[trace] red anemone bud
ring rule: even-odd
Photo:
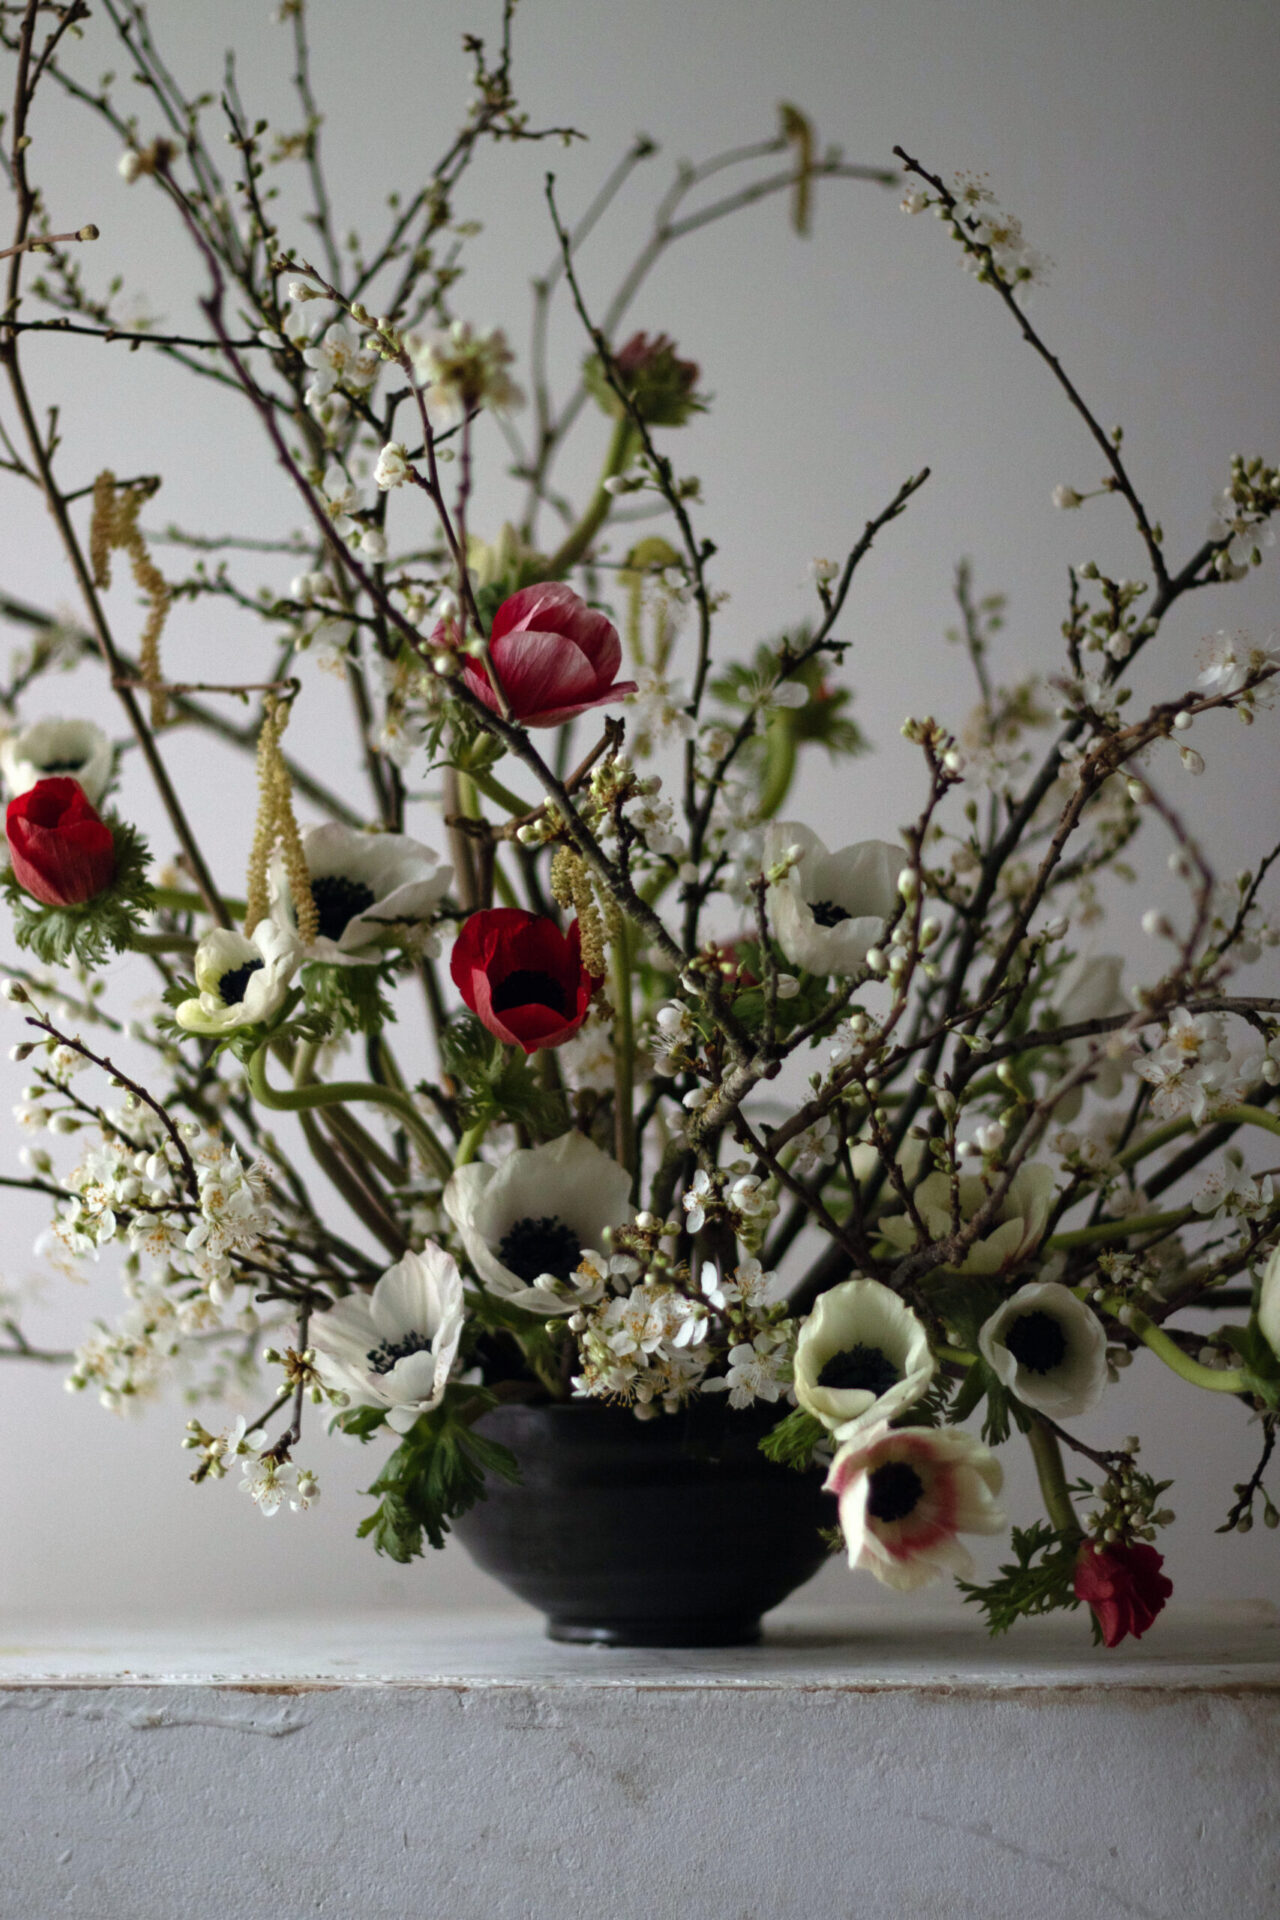
[[[576,919],[564,934],[550,920],[521,909],[498,908],[476,912],[463,924],[451,954],[451,975],[469,1009],[503,1042],[520,1045],[527,1054],[563,1043],[584,1023],[596,981],[581,963],[579,928]]]
[[[1073,1581],[1075,1596],[1092,1608],[1106,1647],[1115,1647],[1127,1634],[1139,1639],[1154,1622],[1173,1590],[1172,1582],[1162,1573],[1163,1557],[1147,1543],[1099,1545],[1087,1540],[1080,1548]]]
[[[111,885],[116,865],[113,836],[75,779],[60,776],[45,778],[8,804],[6,830],[14,875],[20,886],[42,904],[59,907],[83,904]]]
[[[593,707],[617,701],[636,689],[636,683],[616,681],[623,654],[618,632],[605,615],[593,610],[566,584],[548,583],[524,588],[503,602],[494,619],[489,641],[491,658],[516,721],[528,727],[547,727],[560,724]],[[499,711],[498,701],[482,662],[467,654],[462,665],[467,687],[492,711]]]

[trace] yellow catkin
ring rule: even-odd
[[[289,706],[272,696],[267,699],[258,745],[259,806],[247,877],[245,931],[249,935],[269,911],[268,864],[276,845],[280,846],[300,939],[308,948],[318,936],[319,920],[293,806],[291,784],[279,743],[289,719]]]
[[[553,854],[550,868],[549,885],[552,897],[558,905],[567,910],[574,905],[577,873],[581,865],[580,858],[572,847],[561,845]]]
[[[109,588],[111,580],[110,554],[112,549],[116,510],[116,485],[114,473],[105,469],[95,479],[93,491],[93,504],[90,531],[90,556],[94,585],[101,589]]]
[[[599,979],[605,978],[608,968],[604,929],[591,876],[580,859],[576,868],[573,901],[579,924],[582,963],[588,972]]]
[[[96,478],[90,536],[90,556],[95,585],[105,590],[111,583],[110,553],[117,549],[127,551],[135,582],[149,606],[139,645],[139,674],[151,693],[150,723],[155,729],[164,725],[168,716],[167,703],[161,688],[163,677],[160,664],[159,641],[173,600],[170,585],[153,562],[137,522],[143,501],[150,496],[150,488],[134,487],[119,493],[114,475],[107,469]]]

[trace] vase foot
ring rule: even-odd
[[[760,1641],[762,1627],[760,1618],[747,1616],[715,1616],[682,1620],[677,1618],[639,1619],[616,1619],[603,1622],[583,1622],[553,1617],[547,1618],[546,1633],[548,1638],[561,1643],[622,1647],[656,1647],[683,1648],[750,1645]]]

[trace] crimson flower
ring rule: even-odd
[[[1163,1556],[1148,1544],[1114,1544],[1101,1546],[1086,1540],[1080,1548],[1073,1581],[1075,1596],[1091,1606],[1105,1645],[1112,1649],[1128,1634],[1139,1639],[1155,1621],[1173,1590],[1172,1582],[1162,1573]]]
[[[551,920],[520,909],[499,908],[475,912],[464,922],[453,948],[450,964],[452,978],[468,1008],[503,1042],[520,1045],[526,1054],[561,1044],[577,1031],[585,1019],[597,980],[581,965],[578,921],[562,934]]]
[[[558,725],[589,709],[616,701],[636,689],[636,683],[616,681],[623,654],[618,632],[606,616],[590,608],[573,589],[558,582],[526,587],[502,602],[494,619],[488,643],[492,660],[516,721],[531,728]],[[468,654],[462,665],[467,686],[489,709],[499,711],[498,701],[482,663]]]
[[[44,778],[7,805],[6,830],[14,877],[23,889],[44,905],[62,907],[82,904],[103,891],[114,879],[116,859],[113,835],[89,801],[78,781],[59,776]]]

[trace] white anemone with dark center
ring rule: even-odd
[[[476,1161],[455,1170],[444,1191],[443,1205],[459,1231],[472,1266],[484,1286],[509,1301],[538,1313],[565,1313],[578,1304],[579,1295],[569,1283],[585,1253],[609,1254],[613,1230],[631,1221],[630,1177],[617,1163],[584,1136],[573,1131],[540,1147],[514,1150],[497,1166]]]
[[[319,923],[316,939],[304,950],[303,959],[346,965],[377,963],[387,948],[415,944],[439,908],[452,878],[452,868],[440,865],[434,851],[403,834],[364,832],[329,822],[302,834],[302,846]],[[297,920],[282,854],[277,850],[268,867],[273,919],[296,932]]]
[[[422,1414],[439,1404],[456,1363],[465,1316],[464,1292],[457,1265],[449,1254],[429,1241],[421,1254],[410,1252],[384,1273],[370,1293],[353,1292],[311,1319],[308,1338],[316,1353],[316,1367],[326,1387],[347,1394],[352,1404],[385,1408],[388,1426],[406,1434]]]
[[[838,1498],[840,1522],[851,1567],[867,1569],[883,1584],[901,1592],[927,1585],[945,1572],[972,1577],[974,1559],[958,1537],[962,1533],[994,1534],[1002,1531],[1006,1520],[996,1502],[1003,1480],[1001,1465],[985,1445],[960,1429],[894,1428],[881,1421],[857,1432],[835,1455],[825,1485]]]
[[[1004,1385],[1021,1403],[1056,1418],[1072,1418],[1088,1412],[1100,1401],[1107,1383],[1106,1336],[1100,1319],[1067,1287],[1055,1281],[1038,1281],[1020,1287],[981,1327],[978,1338],[979,1352]]]
[[[250,939],[230,929],[216,929],[202,940],[196,951],[194,969],[198,995],[181,1003],[175,1013],[176,1022],[187,1031],[214,1036],[271,1019],[282,1006],[301,954],[296,936],[269,919],[259,923]]]
[[[0,767],[11,798],[20,796],[45,778],[68,777],[78,782],[92,806],[99,806],[114,769],[114,752],[110,740],[100,727],[88,719],[46,718],[5,736],[0,742]]]
[[[932,1380],[936,1365],[923,1324],[891,1289],[874,1280],[856,1277],[823,1293],[798,1332],[793,1380],[798,1403],[843,1441],[870,1424],[893,1419],[923,1395]]]
[[[772,822],[765,834],[764,865],[767,870],[781,863],[789,848],[800,848],[799,858],[786,874],[768,889],[767,905],[773,930],[790,964],[818,975],[850,975],[862,967],[868,951],[881,939],[885,921],[898,903],[898,878],[906,859],[902,846],[873,839],[830,852],[810,829],[798,822]]]

